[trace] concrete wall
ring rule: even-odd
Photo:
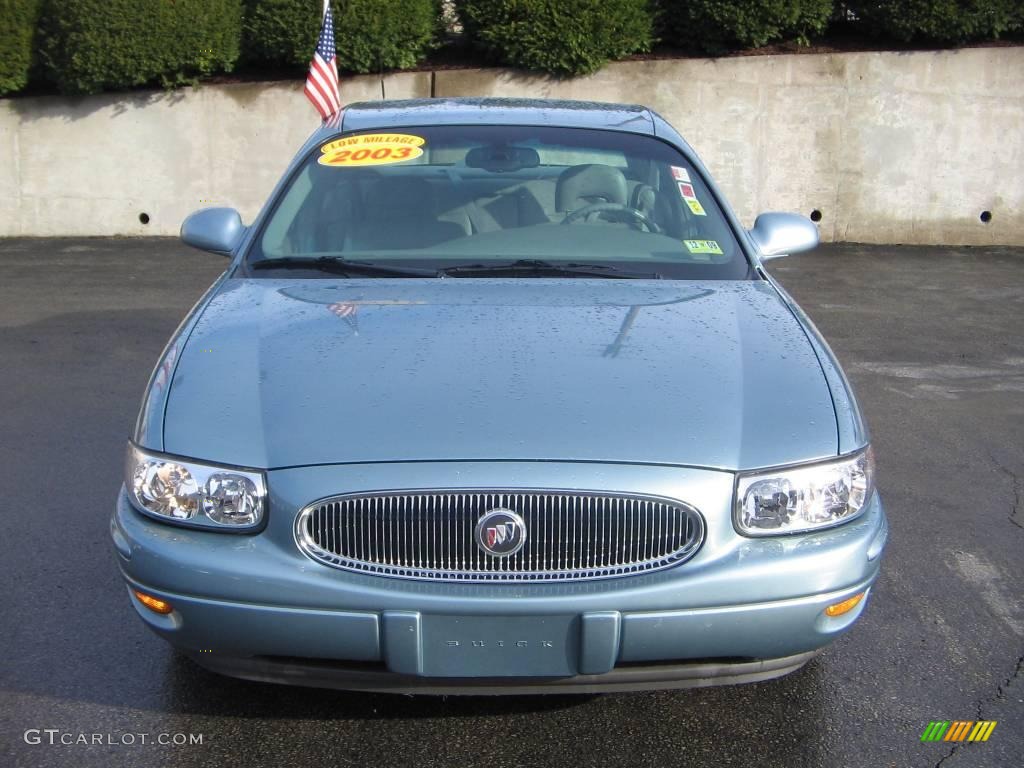
[[[764,56],[615,63],[591,77],[558,81],[501,70],[452,70],[345,79],[343,101],[421,96],[436,96],[522,95],[637,102],[656,108],[688,138],[710,168],[746,224],[761,210],[820,211],[822,239],[868,242],[944,244],[1024,244],[1024,47],[1005,47],[936,52]],[[0,235],[174,234],[189,210],[211,204],[233,205],[251,219],[296,149],[315,126],[314,114],[301,93],[301,82],[210,86],[173,92],[63,99],[57,97],[0,100]],[[981,211],[991,211],[990,223],[980,222]]]

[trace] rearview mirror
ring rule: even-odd
[[[762,260],[766,260],[813,249],[819,244],[819,237],[817,228],[809,219],[799,214],[776,212],[769,212],[758,215],[753,228],[748,232],[761,252]]]
[[[485,146],[470,148],[465,157],[465,163],[467,167],[481,169],[496,173],[510,172],[537,167],[540,162],[539,154],[534,148],[502,145],[500,146]]]
[[[195,248],[227,256],[231,254],[240,242],[245,230],[239,212],[231,208],[208,208],[194,212],[185,219],[180,229],[180,238],[186,244]]]

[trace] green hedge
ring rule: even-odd
[[[495,63],[567,76],[594,72],[610,60],[650,50],[656,36],[676,47],[715,54],[785,40],[807,41],[808,37],[823,32],[831,19],[881,39],[954,43],[993,38],[1024,30],[1024,0],[455,0],[455,8],[465,30],[465,39]],[[0,0],[0,95],[23,89],[30,77],[51,79],[63,93],[89,93],[157,83],[169,87],[233,68],[241,54],[252,69],[302,71],[308,66],[320,24],[320,0]],[[339,70],[361,72],[411,68],[421,62],[442,37],[441,0],[333,0]]]
[[[456,5],[468,38],[492,60],[510,66],[564,75],[577,75],[596,71],[610,60],[649,50],[653,42],[653,14],[650,0],[458,0]]]
[[[357,72],[378,72],[385,69],[407,69],[415,66],[437,45],[441,13],[440,0],[342,0],[335,27],[339,69]]]
[[[243,25],[243,60],[261,65],[277,66],[291,69],[304,68],[308,66],[317,37],[319,25],[319,3],[299,0],[247,0]]]
[[[41,18],[41,57],[45,73],[63,93],[78,94],[123,88],[157,82],[169,87],[193,81],[196,77],[232,69],[238,57],[241,33],[241,0],[63,0],[47,0]]]
[[[356,72],[378,72],[384,69],[400,69],[414,67],[437,43],[440,21],[440,0],[333,0],[334,28],[339,70]],[[245,57],[254,63],[276,65],[291,69],[304,69],[309,64],[320,27],[321,5],[315,0],[248,0],[245,24]]]
[[[834,10],[834,0],[659,0],[659,30],[663,39],[673,46],[713,53],[720,53],[732,49],[761,47],[771,42],[786,40],[795,40],[806,43],[809,36],[820,33],[826,28]]]
[[[35,32],[40,0],[0,0],[0,95],[19,90],[27,84],[29,72],[33,62]]]
[[[855,17],[854,24],[861,24],[870,33],[876,36],[904,41],[919,39],[953,43],[995,38],[1006,32],[1020,30],[1024,25],[1024,2],[1020,0],[854,0],[843,4]]]

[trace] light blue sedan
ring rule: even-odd
[[[349,106],[339,127],[321,129],[303,146],[256,221],[245,227],[236,211],[216,207],[192,214],[181,228],[185,243],[228,257],[231,263],[171,338],[153,374],[129,450],[111,533],[132,604],[145,624],[198,663],[230,676],[315,686],[443,694],[637,690],[764,680],[796,670],[856,621],[877,575],[888,532],[867,432],[849,384],[810,321],[761,266],[766,259],[815,247],[816,227],[799,215],[766,212],[745,232],[693,151],[661,117],[644,107],[576,102],[487,99],[365,103]]]

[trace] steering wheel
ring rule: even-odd
[[[647,228],[649,232],[658,233],[662,230],[642,212],[623,204],[608,202],[601,202],[587,205],[568,214],[561,223],[566,224],[574,223],[595,214],[625,214],[635,222]]]

